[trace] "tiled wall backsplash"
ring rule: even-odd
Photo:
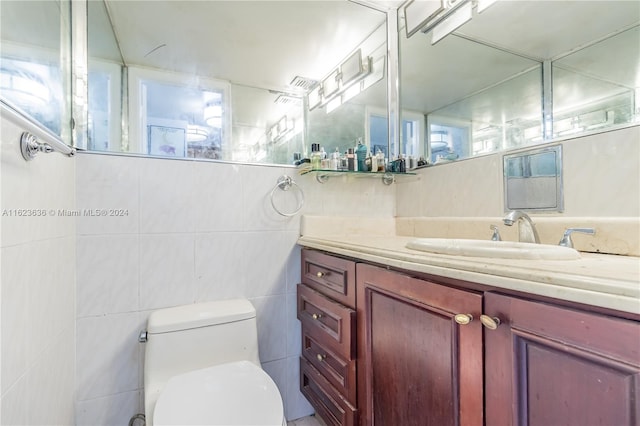
[[[19,140],[23,130],[4,118],[0,121],[1,159],[1,209],[2,213],[1,268],[1,425],[53,424],[70,425],[74,422],[75,318],[75,218],[58,214],[58,209],[75,209],[75,161],[56,154],[38,156],[34,161],[26,162],[20,154]]]
[[[300,352],[300,330],[296,315],[295,288],[300,278],[300,253],[296,243],[299,233],[300,215],[288,218],[278,215],[271,205],[270,195],[279,177],[284,174],[291,176],[304,192],[304,206],[300,213],[359,215],[365,214],[391,216],[395,208],[395,187],[385,187],[379,180],[358,180],[347,185],[339,178],[320,185],[312,175],[299,176],[294,168],[242,165],[212,162],[182,161],[81,153],[77,157],[77,189],[78,209],[114,210],[119,216],[96,217],[78,216],[77,264],[78,330],[77,353],[77,424],[125,424],[133,413],[142,411],[144,346],[136,341],[151,310],[170,306],[238,297],[250,298],[257,310],[260,353],[264,368],[278,384],[284,399],[287,418],[295,419],[311,413],[312,409],[299,392],[298,359]],[[289,194],[276,188],[273,201],[285,213],[294,211],[299,203],[298,188],[292,187]]]
[[[126,424],[134,413],[142,412],[144,345],[138,343],[137,337],[151,311],[163,307],[237,297],[249,298],[257,308],[261,361],[281,389],[289,418],[297,418],[310,413],[311,409],[298,391],[299,328],[295,316],[295,286],[299,280],[298,219],[281,217],[273,211],[268,196],[279,176],[290,171],[279,167],[256,167],[227,164],[101,155],[82,154],[77,157],[77,188],[78,208],[116,210],[120,216],[78,218],[77,282],[78,292],[77,326],[78,424]]]
[[[574,234],[573,238],[577,249],[586,251],[639,256],[640,252],[640,142],[640,126],[563,141],[564,213],[530,213],[537,226],[542,242],[556,245],[567,227],[592,227],[596,229],[596,236]],[[503,226],[501,218],[505,217],[503,191],[502,154],[494,154],[470,160],[455,162],[419,171],[420,180],[398,186],[397,221],[399,234],[423,237],[490,238],[489,224],[498,224],[504,239],[517,240],[516,228]]]

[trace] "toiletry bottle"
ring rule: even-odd
[[[311,166],[313,170],[319,170],[321,167],[321,157],[320,148],[319,144],[312,144],[311,162]]]
[[[349,171],[355,171],[356,165],[355,157],[354,154],[354,150],[353,148],[349,148],[346,155],[347,159],[347,166]]]
[[[357,170],[359,171],[366,172],[367,170],[365,163],[367,154],[367,150],[366,146],[362,143],[361,139],[358,139],[358,142],[356,148],[357,166]]]
[[[386,160],[385,162],[385,157],[383,153],[379,148],[376,154],[377,160],[378,172],[385,172],[386,167],[385,166]]]
[[[343,171],[349,170],[348,169],[348,163],[347,156],[347,152],[343,153],[345,154],[341,154],[340,159],[340,164],[339,169]]]
[[[339,170],[340,166],[340,153],[338,147],[336,147],[334,152],[332,153],[330,166],[331,165],[331,170]]]

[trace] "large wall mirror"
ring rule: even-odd
[[[400,87],[402,152],[408,155],[423,156],[432,164],[446,162],[633,124],[640,122],[640,1],[495,1],[443,0],[427,2],[433,5],[425,17],[410,16],[408,30],[402,20],[400,36]],[[408,1],[401,9],[401,13],[421,13]]]
[[[370,144],[387,144],[387,135],[376,128],[377,116],[387,120],[386,77],[386,13],[351,1],[105,1],[88,1],[89,111],[86,150],[183,158],[194,158],[259,163],[292,164],[299,156],[309,155],[311,143],[321,143],[328,149],[346,150],[360,139]],[[337,90],[309,108],[308,94],[330,82],[333,77]],[[348,82],[338,78],[349,76]]]
[[[0,6],[0,98],[3,104],[67,143],[71,144],[70,71],[71,67],[70,43],[71,37],[71,14],[70,1],[66,0],[21,1],[15,0],[1,0]]]

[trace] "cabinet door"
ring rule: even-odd
[[[497,426],[508,425],[546,426],[553,425],[567,425],[586,426],[592,425],[623,426],[639,425],[640,418],[640,323],[494,294],[485,294],[485,314],[500,319],[501,323],[495,330],[487,330],[485,334],[485,349],[486,411],[487,425]]]
[[[483,422],[482,326],[478,320],[482,307],[482,296],[476,293],[458,290],[368,265],[357,264],[358,381],[358,400],[361,411],[361,425],[392,426],[445,426],[450,425],[481,426]],[[454,321],[455,314],[469,314],[475,319],[462,326]]]

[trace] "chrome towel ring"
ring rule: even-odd
[[[280,215],[286,217],[290,217],[296,215],[302,208],[304,204],[304,194],[302,190],[294,180],[288,175],[284,175],[279,177],[277,182],[271,192],[270,197],[271,204],[274,210]],[[295,186],[300,193],[300,200],[294,212],[289,213],[283,212],[277,207],[274,201],[274,196],[276,189],[280,189],[284,191],[288,191],[294,187]]]

